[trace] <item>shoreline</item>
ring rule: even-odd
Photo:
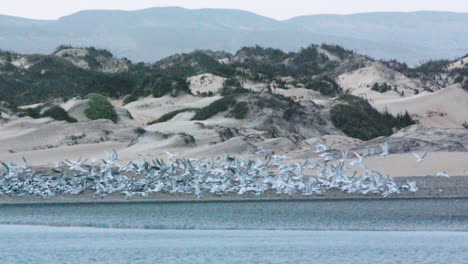
[[[234,202],[238,203],[243,202],[279,202],[336,201],[383,201],[429,199],[468,199],[468,178],[465,176],[458,176],[446,178],[427,176],[417,176],[413,177],[400,177],[395,179],[401,183],[409,180],[417,182],[419,189],[416,193],[411,193],[407,192],[400,194],[387,197],[383,197],[379,195],[371,194],[364,195],[360,194],[350,194],[337,190],[332,190],[320,195],[315,194],[308,196],[296,194],[290,196],[282,194],[277,194],[272,191],[266,193],[261,196],[256,196],[253,194],[245,194],[241,196],[234,194],[230,194],[222,196],[207,194],[200,198],[192,194],[179,194],[157,193],[151,195],[147,197],[136,196],[130,199],[126,199],[121,195],[115,194],[103,198],[95,199],[92,193],[85,193],[78,195],[61,195],[46,199],[35,196],[11,197],[13,196],[0,196],[0,206],[17,205],[50,205],[73,204],[127,204],[150,203],[213,203]]]
[[[5,206],[17,206],[40,205],[107,205],[130,204],[177,204],[192,203],[196,204],[217,203],[235,203],[276,202],[315,202],[358,201],[391,201],[414,200],[461,200],[468,199],[468,196],[406,196],[402,197],[339,197],[332,198],[324,197],[319,197],[289,198],[285,197],[277,198],[268,197],[260,198],[239,198],[225,199],[225,197],[218,198],[202,199],[193,198],[191,199],[169,199],[165,200],[161,199],[150,199],[118,200],[114,199],[106,200],[94,200],[82,201],[70,199],[61,201],[53,201],[47,200],[27,202],[7,201],[0,201],[0,207]]]
[[[468,233],[468,231],[463,229],[444,230],[430,229],[408,229],[402,230],[398,229],[392,230],[375,230],[371,229],[367,230],[363,229],[303,229],[297,228],[261,229],[246,229],[238,228],[240,229],[228,228],[225,229],[221,228],[185,228],[187,229],[179,228],[168,228],[126,227],[106,227],[100,226],[78,225],[54,225],[32,224],[10,224],[0,223],[0,227],[35,228],[39,227],[65,229],[69,228],[84,229],[88,230],[127,231],[177,231],[184,232],[188,231],[190,232],[194,231],[209,232],[240,232],[238,231],[248,232],[252,231],[267,232],[334,232],[338,233],[349,232],[349,233],[360,232],[377,233],[375,232],[394,233],[405,233],[423,232],[446,233]]]

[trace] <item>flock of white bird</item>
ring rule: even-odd
[[[226,154],[210,160],[187,159],[177,158],[177,155],[167,152],[169,160],[159,159],[149,160],[144,156],[123,166],[118,164],[118,156],[116,152],[106,154],[106,159],[93,160],[88,163],[84,160],[72,161],[66,160],[56,164],[54,170],[47,172],[34,170],[25,160],[22,166],[13,163],[1,162],[4,168],[0,173],[0,195],[21,196],[36,195],[46,199],[59,194],[77,195],[88,192],[94,193],[94,198],[101,198],[113,194],[123,194],[127,199],[137,195],[146,197],[153,193],[190,194],[200,197],[206,194],[218,195],[235,194],[250,194],[261,195],[267,192],[288,195],[300,194],[305,195],[322,194],[333,189],[352,194],[376,194],[385,197],[407,191],[416,192],[418,188],[415,182],[397,183],[394,179],[367,168],[363,162],[370,152],[362,154],[352,152],[356,158],[352,160],[348,158],[349,151],[338,152],[323,144],[316,144],[316,152],[322,159],[316,164],[307,160],[300,163],[285,155],[280,155],[258,148],[253,160],[246,157],[240,158],[231,157]],[[387,156],[389,152],[387,143],[383,143],[381,156]],[[351,166],[361,167],[365,172],[359,175]],[[418,156],[418,162],[424,160],[425,154]]]

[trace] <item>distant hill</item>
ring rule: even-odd
[[[275,20],[248,12],[236,10],[206,9],[192,10],[175,7],[146,9],[137,11],[84,11],[55,20],[34,20],[0,15],[0,49],[16,51],[22,53],[51,53],[59,44],[70,44],[76,46],[94,46],[108,49],[118,56],[138,61],[152,62],[175,53],[190,52],[196,49],[224,50],[232,53],[243,46],[259,45],[287,50],[297,50],[312,43],[335,43],[379,59],[397,59],[412,65],[428,59],[453,58],[468,51],[468,35],[466,31],[468,27],[468,13],[428,12],[402,13],[368,13],[342,16],[334,15],[318,15],[299,17],[284,21]]]
[[[439,58],[452,58],[458,54],[466,53],[468,49],[468,13],[428,12],[396,13],[369,13],[349,15],[320,15],[296,17],[287,21],[296,25],[300,25],[314,33],[321,34],[328,34],[337,36],[367,40],[383,45],[387,49],[369,50],[359,50],[365,53],[378,58],[389,58],[393,55],[397,59],[413,64],[419,62],[418,60],[426,60],[432,56]]]

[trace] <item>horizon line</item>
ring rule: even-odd
[[[82,12],[103,11],[133,12],[143,11],[147,10],[156,9],[167,9],[171,8],[176,9],[180,9],[193,11],[210,10],[240,11],[271,19],[277,21],[286,21],[292,19],[301,17],[318,16],[348,16],[368,14],[379,14],[412,13],[443,13],[464,14],[468,14],[468,12],[445,11],[441,10],[425,10],[403,11],[372,11],[349,13],[323,13],[309,14],[299,15],[284,19],[279,19],[272,17],[260,14],[253,11],[241,9],[231,8],[189,8],[178,6],[155,6],[151,7],[138,9],[85,9],[77,11],[57,17],[53,18],[40,18],[26,17],[17,15],[13,15],[0,13],[0,16],[2,16],[23,19],[27,20],[44,21],[57,21],[65,17],[72,16]]]

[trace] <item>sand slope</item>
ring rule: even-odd
[[[460,128],[464,122],[468,122],[468,93],[463,90],[458,83],[456,84],[433,93],[424,92],[418,95],[410,97],[382,100],[372,102],[373,106],[382,111],[387,109],[393,114],[403,113],[407,110],[410,114],[414,114],[415,119],[419,121],[422,125],[429,126],[451,128]]]
[[[346,91],[348,91],[353,95],[365,97],[371,101],[385,99],[395,99],[401,97],[399,93],[404,93],[405,96],[414,95],[414,90],[418,90],[422,86],[419,81],[411,79],[400,73],[387,67],[380,62],[373,62],[363,68],[357,69],[357,70],[340,75],[336,80],[339,85]],[[389,91],[385,93],[381,93],[371,90],[371,87],[376,83],[382,84],[385,83],[393,87],[397,86],[398,93],[394,91]]]

